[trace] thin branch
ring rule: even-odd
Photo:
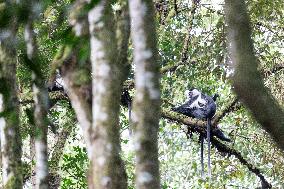
[[[265,178],[261,173],[260,169],[257,168],[247,161],[241,154],[241,153],[234,149],[229,147],[213,137],[212,136],[211,142],[212,140],[212,145],[220,152],[225,153],[229,156],[234,156],[244,165],[252,172],[261,179],[262,183],[266,186],[271,186]],[[189,118],[184,118],[180,116],[176,116],[172,113],[168,111],[164,110],[162,112],[162,117],[171,121],[174,121],[181,124],[187,125],[189,130],[192,132],[198,133],[205,136],[206,130],[206,123],[202,121]]]
[[[187,63],[188,57],[188,49],[191,37],[191,34],[190,33],[192,29],[193,25],[194,18],[196,10],[199,4],[199,1],[194,1],[194,0],[192,1],[193,3],[190,11],[189,24],[185,38],[182,51],[181,56],[181,62],[185,63],[186,61]]]
[[[270,188],[272,187],[270,183],[266,180],[264,176],[261,172],[259,168],[256,167],[247,161],[241,154],[241,153],[234,149],[229,147],[228,146],[213,138],[211,141],[212,145],[220,152],[225,153],[229,156],[234,156],[244,165],[249,169],[249,171],[253,172],[256,176],[260,178],[261,181],[263,186],[266,186],[263,188]]]
[[[163,74],[164,74],[168,72],[174,72],[178,67],[187,63],[187,61],[185,62],[183,61],[179,61],[179,62],[173,65],[168,65],[161,68],[160,73]],[[188,64],[191,65],[196,64],[196,61],[192,61]]]
[[[65,100],[69,101],[69,99],[67,95],[62,91],[58,91],[54,92],[52,91],[50,92],[49,93],[49,105],[48,109],[52,108],[58,101]],[[31,104],[35,103],[34,102],[34,100],[29,98],[25,99],[26,98],[22,99],[19,103],[20,105],[25,106]]]
[[[277,73],[279,71],[283,70],[284,68],[284,63],[280,63],[282,64],[275,65],[271,70],[268,70],[262,71],[262,75],[265,77],[269,77],[267,76]]]
[[[218,13],[216,14],[224,16],[225,14],[219,10],[215,10],[211,8],[206,6],[206,4],[202,4],[200,5],[209,11],[209,12],[214,13]]]
[[[177,16],[179,12],[178,7],[177,0],[174,0],[174,9]]]
[[[223,109],[225,110],[223,110],[214,117],[213,121],[213,125],[215,125],[220,122],[221,118],[222,119],[228,114],[234,111],[235,111],[240,108],[241,104],[239,102],[237,98],[235,98]]]

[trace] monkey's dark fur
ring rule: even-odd
[[[211,176],[210,157],[210,148],[211,120],[214,116],[216,112],[216,104],[215,102],[218,96],[217,94],[212,97],[202,93],[199,90],[195,89],[191,89],[193,90],[188,90],[186,91],[187,101],[183,104],[180,106],[171,109],[174,111],[185,115],[188,116],[199,119],[206,119],[207,121],[207,131],[208,151],[208,174],[209,178]],[[203,178],[204,171],[203,150],[204,141],[204,137],[200,134],[201,148],[201,156],[202,176]],[[218,135],[228,142],[229,139],[223,136],[225,135],[220,131],[222,130],[218,130],[217,132],[216,130],[216,135]]]

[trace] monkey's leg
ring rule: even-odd
[[[200,135],[201,149],[200,147],[201,153],[201,177],[204,178],[204,137]]]
[[[208,176],[210,179],[211,175],[211,169],[210,154],[210,146],[211,148],[210,143],[210,133],[211,121],[208,117],[207,122],[207,134],[208,148]]]

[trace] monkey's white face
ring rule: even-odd
[[[192,89],[194,90],[186,90],[185,92],[185,96],[186,96],[188,100],[192,98],[193,97],[202,95],[201,94],[201,92],[196,89]]]
[[[190,92],[192,97],[199,96],[201,95],[201,92],[196,89],[194,89]]]
[[[199,90],[195,89],[194,89],[190,91],[189,90],[185,90],[187,91],[185,92],[188,99],[189,100],[194,97],[197,97],[197,99],[193,102],[192,103],[190,106],[190,108],[202,108],[206,105],[206,101],[205,100],[201,98],[201,92]]]

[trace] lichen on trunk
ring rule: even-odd
[[[135,77],[136,95],[134,99],[132,122],[134,126],[134,147],[136,154],[136,185],[138,189],[156,189],[160,188],[159,166],[158,157],[158,151],[157,136],[159,124],[160,112],[160,100],[159,77],[159,66],[157,60],[156,33],[155,29],[153,5],[151,0],[129,0],[131,22],[132,30],[131,34],[133,42],[134,48]]]
[[[44,81],[43,74],[40,69],[38,54],[37,55],[38,51],[35,36],[33,29],[33,17],[30,17],[27,23],[26,22],[24,33],[27,51],[27,55],[26,62],[27,66],[31,69],[32,73],[32,79],[33,85],[32,85],[34,104],[34,113],[35,135],[35,150],[36,164],[35,168],[36,174],[36,188],[41,189],[45,189],[49,188],[48,183],[48,166],[47,143],[48,120],[47,116],[48,106],[49,100],[47,88]]]
[[[235,91],[240,99],[251,111],[254,117],[271,136],[282,150],[284,149],[284,111],[280,106],[267,88],[265,87],[263,79],[258,69],[258,61],[254,53],[253,41],[251,38],[251,31],[249,17],[244,0],[235,1],[233,0],[225,0],[225,10],[226,20],[228,25],[227,29],[228,37],[228,43],[233,66],[234,66],[234,74],[232,78]]]
[[[14,41],[13,40],[13,35],[5,39],[0,41],[0,118],[1,140],[2,169],[3,173],[2,175],[3,185],[3,189],[18,189],[22,188],[22,171],[21,162],[22,148],[20,132],[19,127],[19,110],[17,94],[16,73],[16,52],[12,45]]]
[[[120,154],[121,146],[120,148],[119,121],[119,110],[120,98],[124,73],[123,67],[117,59],[118,54],[117,49],[117,43],[115,34],[115,30],[113,22],[113,16],[110,1],[102,0],[90,10],[88,15],[89,23],[91,51],[91,59],[93,78],[92,91],[93,97],[92,102],[93,124],[93,128],[96,136],[93,141],[92,146],[93,149],[91,157],[92,175],[90,179],[90,188],[107,188],[120,189],[127,188],[126,175],[123,163]]]

